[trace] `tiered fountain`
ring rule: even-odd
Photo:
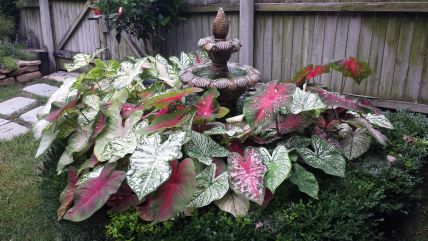
[[[187,85],[202,88],[216,87],[221,94],[219,98],[220,105],[227,107],[232,110],[236,107],[237,100],[248,88],[254,85],[262,79],[259,71],[251,66],[234,63],[228,63],[232,53],[240,51],[241,44],[238,39],[226,39],[229,31],[229,21],[221,7],[213,23],[213,36],[206,37],[199,40],[198,45],[202,50],[207,52],[212,63],[208,64],[199,64],[191,66],[181,72],[180,77],[181,81]]]

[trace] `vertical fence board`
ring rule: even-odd
[[[422,76],[421,85],[419,89],[419,99],[418,101],[419,103],[428,104],[428,47],[426,47],[425,50],[425,56],[423,72]]]
[[[345,56],[346,58],[350,57],[354,57],[358,56],[359,43],[359,39],[361,31],[361,23],[362,19],[360,14],[352,14],[350,17],[349,21],[348,34],[346,48],[346,52]],[[343,81],[345,81],[344,86],[344,93],[352,93],[354,84],[354,81],[350,78],[343,78],[342,82]]]
[[[324,64],[331,62],[334,58],[335,45],[336,35],[337,19],[337,15],[327,15],[326,18],[325,30],[324,39],[322,62]],[[331,74],[325,74],[321,76],[321,84],[323,85],[330,86],[330,84],[332,76]]]
[[[292,49],[291,70],[291,77],[301,68],[302,60],[302,45],[303,41],[304,23],[304,16],[300,14],[294,16],[293,32]]]
[[[273,23],[272,32],[273,35],[272,40],[272,47],[271,64],[272,62],[271,79],[274,80],[281,80],[281,76],[283,63],[282,59],[283,43],[283,17],[279,15],[274,15],[273,18],[272,25]]]
[[[349,21],[349,17],[342,17],[338,18],[337,24],[336,35],[334,50],[334,58],[329,60],[337,60],[345,58],[346,52],[346,48],[348,29]],[[342,86],[344,79],[341,74],[333,70],[332,77],[330,84],[331,89],[337,91],[342,91]]]
[[[363,61],[368,62],[369,62],[371,46],[372,38],[372,33],[374,18],[373,16],[363,16],[361,22],[360,32],[359,39],[358,52],[357,57]],[[364,95],[367,84],[367,79],[365,79],[359,84],[353,81],[353,93],[359,95]]]
[[[312,45],[312,58],[311,63],[315,65],[319,65],[322,64],[323,48],[324,41],[325,21],[325,15],[316,15],[314,21],[314,35]],[[314,82],[318,84],[319,84],[321,80],[320,76],[314,78]]]
[[[391,85],[391,94],[390,99],[401,100],[404,95],[404,91],[406,84],[407,75],[409,68],[409,61],[413,36],[414,32],[415,18],[414,16],[407,16],[401,19],[401,23],[398,46],[395,64],[393,81]]]
[[[291,64],[293,44],[293,37],[292,33],[293,33],[294,20],[294,16],[290,15],[287,15],[283,17],[283,28],[284,26],[283,32],[284,38],[283,36],[283,41],[282,60],[283,61],[282,65],[283,65],[282,69],[281,78],[285,80],[289,80],[292,78],[291,73]]]
[[[428,17],[421,15],[417,16],[413,38],[412,46],[409,63],[409,69],[407,79],[407,83],[405,87],[404,95],[403,100],[412,102],[417,101],[420,87],[421,88],[422,73],[424,66],[424,58],[428,58],[424,50],[428,47],[427,44],[427,37],[428,33],[427,28],[427,23]],[[423,91],[428,91],[428,89],[424,89]]]

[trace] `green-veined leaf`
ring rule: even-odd
[[[293,165],[293,170],[292,174],[289,179],[292,183],[296,184],[301,192],[303,192],[316,199],[318,199],[318,196],[319,186],[315,176],[300,165],[296,163],[294,164]]]
[[[267,172],[264,178],[264,182],[266,187],[273,193],[274,193],[276,189],[288,176],[291,170],[291,162],[289,156],[289,151],[285,147],[280,145],[273,150],[272,155],[270,155],[269,151],[265,148],[260,148],[260,152],[263,158],[263,163],[267,168]]]
[[[188,156],[196,159],[206,165],[211,165],[212,161],[214,157],[226,157],[229,155],[229,151],[225,148],[221,146],[211,138],[200,133],[193,131],[192,130],[191,139],[185,146],[185,150]]]

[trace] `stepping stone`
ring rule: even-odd
[[[2,115],[9,116],[15,113],[27,108],[33,104],[36,103],[36,100],[28,98],[22,97],[16,97],[8,100],[0,103],[0,114]]]
[[[81,74],[73,72],[58,71],[51,74],[43,77],[43,79],[53,80],[59,82],[63,83],[66,79],[71,78],[76,78]]]
[[[10,122],[10,121],[3,119],[0,118],[0,126],[4,125]]]
[[[18,59],[17,64],[19,67],[34,66],[37,66],[41,64],[41,61],[40,60],[28,61],[23,60],[19,60]]]
[[[38,121],[37,115],[39,111],[43,108],[43,106],[39,106],[39,107],[33,109],[21,115],[19,118],[24,121],[29,123],[34,124]],[[1,121],[0,124],[1,126]]]
[[[14,122],[10,122],[6,124],[0,126],[0,140],[8,140],[12,139],[17,136],[20,135],[27,133],[29,130],[29,129]]]
[[[54,92],[59,89],[57,87],[42,83],[40,84],[36,84],[29,86],[28,86],[25,88],[23,90],[32,94],[40,96],[48,97],[54,93]]]

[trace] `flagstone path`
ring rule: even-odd
[[[44,83],[38,83],[34,84],[30,84],[21,90],[20,95],[0,103],[0,141],[13,139],[15,137],[26,133],[31,130],[31,126],[37,122],[37,114],[41,109],[46,99],[56,91],[59,87]],[[60,71],[44,77],[42,79],[61,84],[68,78],[77,78],[78,74]]]

